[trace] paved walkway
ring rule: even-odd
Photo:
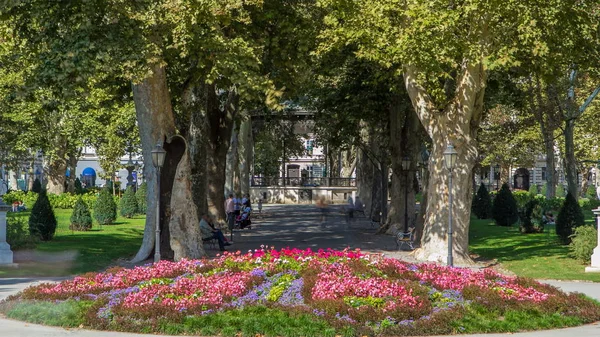
[[[264,216],[254,216],[252,230],[235,234],[232,249],[244,251],[257,248],[261,245],[274,246],[278,248],[287,247],[310,248],[314,249],[325,248],[343,249],[347,247],[360,248],[365,251],[383,253],[388,256],[408,260],[412,260],[409,252],[397,251],[393,238],[389,236],[375,235],[375,230],[365,218],[359,218],[348,224],[341,212],[341,206],[331,206],[326,224],[320,224],[320,215],[316,207],[308,205],[264,205]],[[59,337],[63,336],[108,337],[149,336],[145,335],[49,327],[0,318],[0,336],[13,337]],[[519,333],[510,335],[521,337],[600,337],[600,324],[592,324],[575,328]],[[0,300],[29,286],[40,282],[59,281],[59,278],[0,278]],[[566,291],[578,291],[600,301],[600,283],[545,281]],[[479,334],[469,336],[480,337],[495,337],[505,336],[509,334]],[[212,256],[219,254],[218,250],[209,249],[208,253]]]

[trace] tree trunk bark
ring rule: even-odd
[[[585,198],[586,198],[586,193],[589,185],[589,181],[588,177],[590,176],[592,169],[592,167],[588,166],[584,166],[580,172],[581,176],[581,182],[580,197]]]
[[[233,132],[232,132],[231,136],[229,149],[226,156],[225,181],[224,194],[226,195],[238,192],[234,186],[235,176],[235,168],[238,164],[238,153],[237,155],[238,147],[238,128],[237,122],[234,122]]]
[[[29,162],[28,173],[27,190],[30,191],[32,190],[35,178],[34,168],[35,162],[35,157],[32,157]]]
[[[233,127],[233,122],[237,112],[238,106],[238,95],[235,88],[230,89],[227,101],[223,109],[220,108],[215,86],[213,85],[207,85],[207,109],[207,122],[209,135],[208,139],[207,156],[207,169],[208,185],[207,194],[208,212],[212,218],[223,224],[225,223],[225,211],[224,207],[225,195],[224,191],[225,177],[225,164]]]
[[[252,164],[253,143],[252,134],[252,123],[249,115],[241,124],[239,136],[239,156],[240,162],[239,166],[240,174],[240,189],[242,194],[250,194],[250,171]]]
[[[66,152],[64,148],[65,144],[64,143],[58,146],[54,155],[49,158],[50,160],[48,164],[48,180],[47,189],[48,193],[61,194],[65,192],[66,172],[67,167]]]
[[[357,183],[357,193],[360,198],[365,206],[365,210],[369,211],[369,215],[372,219],[373,212],[372,208],[373,204],[372,196],[373,190],[376,180],[374,166],[365,153],[363,149],[359,149],[357,154],[358,158],[358,162],[356,175]],[[333,173],[338,171],[332,171]]]
[[[471,203],[472,199],[472,186],[471,182],[472,172],[477,159],[477,145],[476,136],[483,109],[483,102],[486,78],[486,72],[482,63],[470,64],[466,60],[462,65],[453,99],[441,114],[423,86],[418,82],[419,70],[412,66],[406,66],[404,76],[405,84],[415,110],[432,141],[432,152],[430,157],[429,172],[427,211],[421,247],[414,252],[418,259],[429,261],[446,262],[449,248],[448,234],[449,194],[452,193],[454,201],[452,211],[453,226],[452,230],[454,243],[451,250],[456,264],[472,264],[468,248]],[[449,192],[448,185],[448,172],[444,166],[444,152],[449,143],[453,144],[457,153],[456,163],[452,172],[453,188]]]
[[[577,199],[578,193],[577,164],[575,156],[574,141],[574,135],[575,119],[571,118],[565,121],[565,127],[564,131],[565,141],[565,168],[568,192]]]
[[[156,178],[156,169],[153,164],[151,153],[158,143],[164,144],[165,139],[176,133],[175,125],[170,96],[167,85],[167,80],[164,67],[153,65],[152,70],[152,75],[140,83],[133,85],[133,93],[144,161],[144,174],[147,184],[147,205],[146,222],[142,244],[138,252],[132,261],[139,262],[148,258],[154,252],[157,208],[157,201],[155,197],[157,189]],[[161,234],[161,247],[170,240]],[[165,233],[168,226],[160,222],[161,233]],[[186,212],[195,212],[194,208],[186,210]],[[162,196],[165,191],[160,191]]]
[[[79,150],[75,153],[70,153],[69,156],[68,161],[68,165],[70,172],[70,174],[67,180],[67,192],[72,193],[76,192],[75,191],[75,179],[77,178],[76,174],[76,170],[78,161],[79,153],[78,155]]]

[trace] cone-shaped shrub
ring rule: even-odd
[[[41,192],[42,188],[40,180],[37,178],[36,178],[33,183],[31,190],[32,192],[39,193]]]
[[[75,204],[73,212],[70,218],[70,230],[85,231],[91,229],[92,225],[92,219],[91,214],[87,205],[82,199],[81,195],[77,200]]]
[[[30,235],[34,237],[38,237],[43,241],[48,241],[53,238],[57,225],[57,221],[54,212],[47,195],[46,191],[42,189],[31,211],[31,214],[29,218],[29,227]]]
[[[146,214],[147,210],[147,202],[146,198],[147,192],[147,184],[148,183],[144,182],[139,187],[136,193],[137,204],[138,206],[138,210],[140,214]]]
[[[484,184],[482,183],[479,188],[475,197],[473,201],[473,213],[480,219],[487,219],[491,217],[492,202],[488,191]]]
[[[76,195],[77,194],[83,194],[85,193],[85,189],[83,187],[81,182],[79,178],[76,178],[74,182],[74,187]]]
[[[137,201],[135,193],[132,186],[129,186],[120,201],[120,213],[123,217],[130,218],[134,216],[134,215],[138,213],[137,206]]]
[[[556,222],[556,232],[562,244],[569,244],[571,240],[570,236],[573,232],[573,228],[584,225],[584,217],[580,207],[576,199],[569,192],[557,217]]]
[[[112,196],[112,190],[107,187],[103,188],[100,193],[94,206],[94,217],[100,225],[110,224],[114,222],[116,218],[117,214],[117,209],[116,204]]]
[[[540,193],[542,195],[545,197],[547,197],[547,183],[546,183],[542,185]]]
[[[507,184],[503,184],[501,189],[498,193],[494,201],[492,211],[492,215],[497,225],[504,226],[510,226],[515,223],[518,219],[518,210],[516,202]]]
[[[565,197],[566,194],[564,185],[560,184],[558,184],[556,188],[556,191],[555,196],[558,197]]]
[[[538,193],[538,186],[535,184],[531,184],[530,189],[529,187],[529,191],[530,199],[536,198],[535,197]]]

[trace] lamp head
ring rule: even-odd
[[[409,157],[405,156],[405,158],[404,156],[401,163],[403,171],[408,171],[410,167],[410,161]]]
[[[159,141],[156,146],[151,152],[153,165],[158,168],[160,168],[163,166],[166,155],[166,151],[163,148],[161,143]]]
[[[457,159],[458,154],[452,144],[448,144],[447,148],[446,149],[443,154],[444,156],[444,162],[445,166],[448,170],[452,171],[455,166]]]

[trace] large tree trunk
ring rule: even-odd
[[[577,164],[575,156],[574,141],[574,135],[575,119],[567,119],[565,122],[564,137],[565,135],[565,162],[564,160],[566,177],[568,192],[577,199],[578,193]]]
[[[239,134],[239,143],[238,147],[239,151],[239,160],[240,182],[240,189],[242,194],[250,194],[250,171],[252,164],[253,149],[252,126],[250,115],[244,120],[242,121]]]
[[[365,210],[369,210],[369,216],[373,219],[373,214],[372,210],[373,206],[372,195],[373,187],[376,183],[376,176],[373,164],[366,154],[363,149],[359,149],[357,155],[358,159],[358,163],[356,172],[357,186],[357,193],[360,198],[365,206]]]
[[[56,153],[52,155],[49,159],[48,167],[47,169],[48,173],[47,177],[48,177],[47,189],[48,193],[61,194],[65,192],[66,172],[67,168],[66,151],[66,142],[61,142],[61,144],[57,146]]]
[[[390,164],[392,171],[392,188],[390,192],[391,198],[389,211],[385,225],[380,228],[379,232],[386,232],[393,233],[399,231],[403,231],[410,226],[415,213],[415,200],[414,179],[416,179],[417,160],[419,147],[418,136],[418,129],[420,125],[418,118],[408,105],[404,104],[402,96],[396,95],[391,104],[390,109]],[[402,160],[406,156],[410,161],[410,166],[407,171],[403,171],[402,164]]]
[[[202,86],[195,83],[191,83],[182,94],[183,108],[186,114],[190,116],[190,121],[188,133],[188,152],[191,168],[191,172],[190,179],[192,191],[192,198],[196,206],[198,220],[208,212],[207,201],[207,165],[206,161],[207,155],[207,123],[205,110],[206,106],[206,92]]]
[[[192,200],[191,186],[181,183],[182,177],[189,177],[191,173],[190,165],[185,161],[190,159],[185,153],[185,149],[180,145],[165,146],[164,140],[176,134],[175,122],[168,89],[165,69],[155,64],[152,68],[152,75],[140,83],[133,86],[133,92],[144,160],[144,174],[147,184],[147,203],[148,207],[143,242],[132,262],[142,261],[149,257],[154,251],[156,224],[156,169],[153,164],[151,153],[157,143],[161,143],[167,152],[167,156],[164,167],[161,171],[161,193],[160,198],[161,210],[159,227],[161,231],[160,241],[161,255],[167,257],[172,256],[177,259],[185,256],[198,257],[204,254],[201,245],[199,248],[191,242],[200,238],[193,233],[198,225],[196,209],[188,200]],[[186,238],[182,238],[183,235],[190,235]]]
[[[580,197],[585,198],[586,198],[586,193],[589,186],[589,181],[588,177],[589,177],[592,171],[592,167],[588,166],[583,166],[580,173],[581,177]]]
[[[77,151],[74,153],[70,153],[69,155],[68,162],[68,166],[70,171],[70,175],[67,179],[67,192],[74,193],[75,191],[75,179],[77,178],[76,173],[76,169],[78,161],[79,153],[81,151]]]
[[[472,197],[472,172],[477,159],[477,147],[476,136],[483,108],[483,100],[485,89],[486,73],[482,63],[471,65],[465,61],[460,71],[453,99],[441,114],[423,86],[419,82],[419,70],[412,66],[406,66],[404,75],[406,87],[416,112],[432,141],[432,150],[429,166],[429,173],[427,211],[421,246],[415,253],[416,257],[422,260],[441,262],[446,262],[448,253],[448,239],[449,193],[453,194],[453,226],[452,230],[453,236],[452,256],[457,264],[468,264],[473,263],[469,256],[468,238]],[[448,172],[444,166],[444,152],[449,143],[453,143],[457,153],[457,160],[452,174],[454,187],[449,192],[448,185]]]
[[[224,194],[226,195],[238,192],[234,185],[235,177],[235,168],[238,164],[238,134],[239,126],[236,121],[234,124],[233,131],[231,136],[229,149],[226,156],[225,177],[225,181]]]
[[[207,158],[207,175],[208,179],[207,188],[207,195],[208,211],[211,217],[221,223],[225,223],[225,211],[224,207],[225,195],[224,191],[225,179],[225,167],[227,152],[229,148],[230,139],[233,127],[233,123],[238,107],[238,95],[236,89],[232,88],[228,95],[227,101],[223,109],[220,108],[215,86],[213,85],[207,85],[207,121],[209,136],[208,135]]]

